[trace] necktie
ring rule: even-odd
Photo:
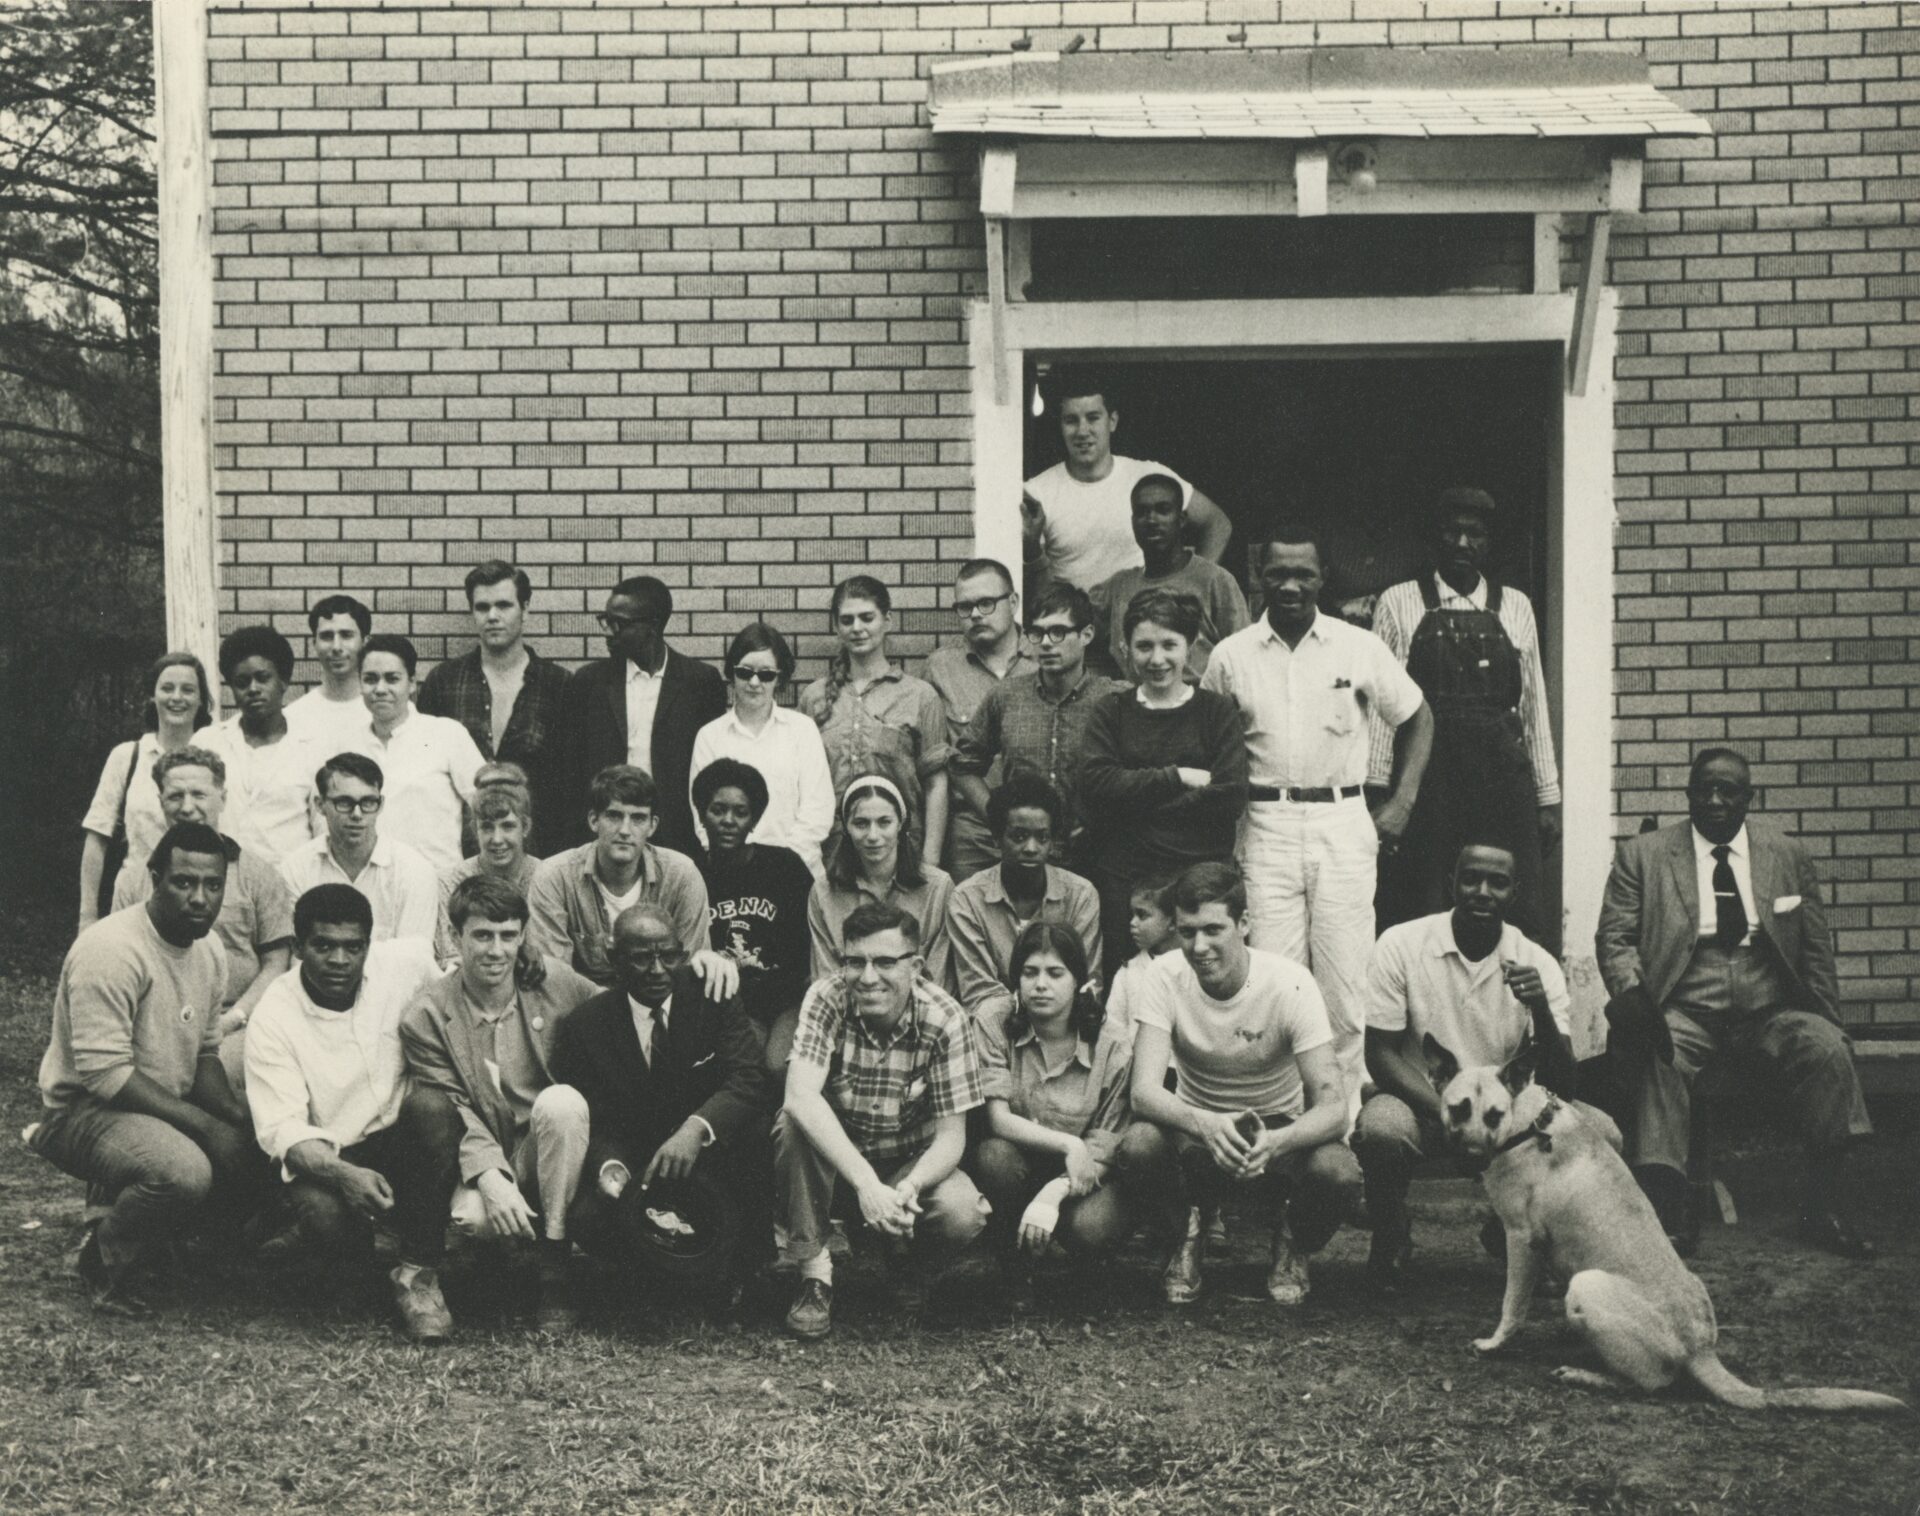
[[[1712,847],[1711,853],[1715,861],[1711,881],[1716,903],[1716,942],[1722,949],[1731,950],[1739,946],[1748,934],[1749,924],[1730,863],[1730,848],[1725,844]]]

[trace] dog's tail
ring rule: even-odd
[[[1719,1402],[1744,1410],[1798,1409],[1828,1412],[1894,1413],[1907,1411],[1911,1408],[1899,1398],[1868,1391],[1832,1388],[1763,1390],[1739,1380],[1711,1350],[1696,1355],[1686,1364],[1687,1372],[1702,1389]]]

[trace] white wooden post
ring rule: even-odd
[[[213,276],[207,0],[170,0],[152,7],[158,100],[160,339],[162,391],[161,438],[165,578],[168,646],[193,651],[212,670],[218,645],[212,415],[213,377]]]

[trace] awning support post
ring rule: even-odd
[[[1610,214],[1600,213],[1588,216],[1574,324],[1568,345],[1567,392],[1576,397],[1586,395],[1594,347],[1594,334],[1605,277],[1610,236]]]
[[[1010,378],[1006,358],[1006,308],[1009,286],[1007,233],[1008,221],[1012,214],[1017,166],[1017,149],[1010,145],[987,145],[982,147],[980,167],[981,207],[985,229],[990,327],[993,358],[995,403],[1001,406],[1009,403]]]

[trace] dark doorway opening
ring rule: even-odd
[[[1442,489],[1461,483],[1488,489],[1503,510],[1492,571],[1533,598],[1542,628],[1548,625],[1547,518],[1559,445],[1557,349],[1525,347],[1461,352],[1424,350],[1388,355],[1236,358],[1075,354],[1071,361],[1104,374],[1116,392],[1108,400],[1119,412],[1115,451],[1169,465],[1219,504],[1235,525],[1225,565],[1247,585],[1250,553],[1281,511],[1294,510],[1324,531],[1330,560],[1323,608],[1367,620],[1373,594],[1423,570],[1428,506]],[[1029,406],[1023,475],[1029,477],[1063,457],[1053,413],[1035,419]],[[1029,359],[1026,395],[1053,360],[1038,354]]]

